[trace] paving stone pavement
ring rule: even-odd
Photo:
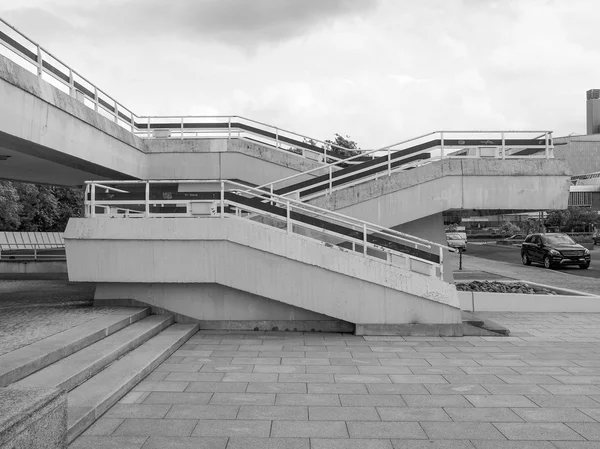
[[[0,285],[0,355],[4,354],[99,317],[115,309],[113,308],[93,308],[92,303],[94,287],[87,284],[71,284],[66,281],[13,281],[1,280]]]
[[[308,449],[585,449],[600,448],[600,314],[532,314],[490,313],[489,317],[513,330],[511,337],[428,338],[424,337],[361,337],[345,334],[274,332],[198,332],[72,444],[70,449],[101,448],[205,448],[224,449],[275,448]]]

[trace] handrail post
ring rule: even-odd
[[[113,100],[114,102],[114,121],[117,125],[118,123],[118,104],[117,102]]]
[[[182,116],[181,121],[181,135],[180,140],[183,140],[184,136],[184,119]]]
[[[440,274],[440,278],[442,281],[444,276],[444,272],[443,261],[444,263],[443,249],[442,247],[439,247],[439,258]]]
[[[131,133],[134,134],[135,134],[135,121],[134,116],[132,112],[130,112],[130,125]]]
[[[147,137],[149,140],[150,136],[150,118],[148,115],[147,120]]]
[[[92,218],[95,218],[95,184],[91,184],[91,190],[90,211],[91,213],[90,214]]]
[[[443,160],[445,155],[444,154],[445,150],[444,143],[444,131],[440,132],[440,140],[441,144],[440,151],[441,149],[440,155],[440,159]]]
[[[367,227],[366,223],[363,223],[363,255],[366,256],[367,254]]]
[[[329,194],[332,194],[332,167],[330,164],[329,169]]]
[[[545,132],[545,159],[549,159],[549,133],[547,132]]]
[[[276,126],[275,128],[276,134],[276,148],[279,149],[279,130]]]
[[[41,47],[38,44],[37,46],[37,73],[38,77],[42,77],[43,69],[43,64]]]
[[[292,224],[290,219],[291,215],[290,208],[290,202],[288,199],[286,206],[287,207],[286,216],[287,232],[290,233],[292,232]]]
[[[98,90],[96,86],[94,86],[94,110],[97,114],[99,105],[98,94]]]
[[[228,140],[232,139],[231,138],[231,116],[229,116],[228,119]]]
[[[505,160],[505,150],[506,152],[505,143],[505,133],[503,132],[501,132],[501,145],[502,145],[501,149],[502,153],[502,160]]]
[[[273,199],[274,189],[273,183],[271,183],[270,186],[270,197],[271,201],[270,204],[273,205],[274,205]]]
[[[69,69],[69,94],[71,97],[75,97],[76,95],[75,96],[74,78],[72,69]]]
[[[391,176],[391,147],[388,147],[388,176]]]
[[[37,260],[37,249],[34,245],[34,260]]]
[[[225,182],[221,181],[220,204],[220,218],[224,218],[225,197],[224,183]]]
[[[149,205],[150,197],[150,182],[146,180],[145,187],[145,216],[147,219],[150,215],[150,203]]]

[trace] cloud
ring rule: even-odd
[[[191,41],[206,40],[223,43],[238,48],[253,49],[266,45],[275,45],[299,36],[307,35],[316,28],[325,27],[339,18],[362,15],[376,8],[380,0],[176,0],[166,3],[161,0],[110,0],[102,3],[94,2],[89,3],[83,2],[69,5],[70,14],[76,13],[91,32],[108,38],[116,33],[120,34],[125,31],[130,35],[153,37],[160,36],[178,37]]]

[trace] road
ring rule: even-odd
[[[469,242],[467,252],[464,254],[491,260],[505,262],[515,266],[521,266],[520,252],[520,248],[515,246],[506,247],[489,244],[478,244]],[[600,279],[600,250],[596,249],[592,251],[592,262],[590,267],[586,270],[581,269],[577,266],[572,266],[557,268],[555,270],[574,275]],[[540,265],[533,264],[532,266],[536,266],[541,269],[545,269]]]

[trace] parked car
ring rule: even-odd
[[[461,250],[465,253],[467,246],[467,237],[465,232],[447,232],[446,235],[447,243],[449,247],[458,249],[459,251]]]
[[[521,256],[523,264],[529,265],[533,262],[542,264],[547,268],[564,265],[578,265],[581,269],[586,269],[590,266],[591,260],[590,251],[581,245],[577,244],[567,235],[563,233],[548,233],[546,234],[532,234],[527,237],[521,247]]]
[[[505,240],[525,240],[527,236],[524,234],[516,234],[506,238]]]

